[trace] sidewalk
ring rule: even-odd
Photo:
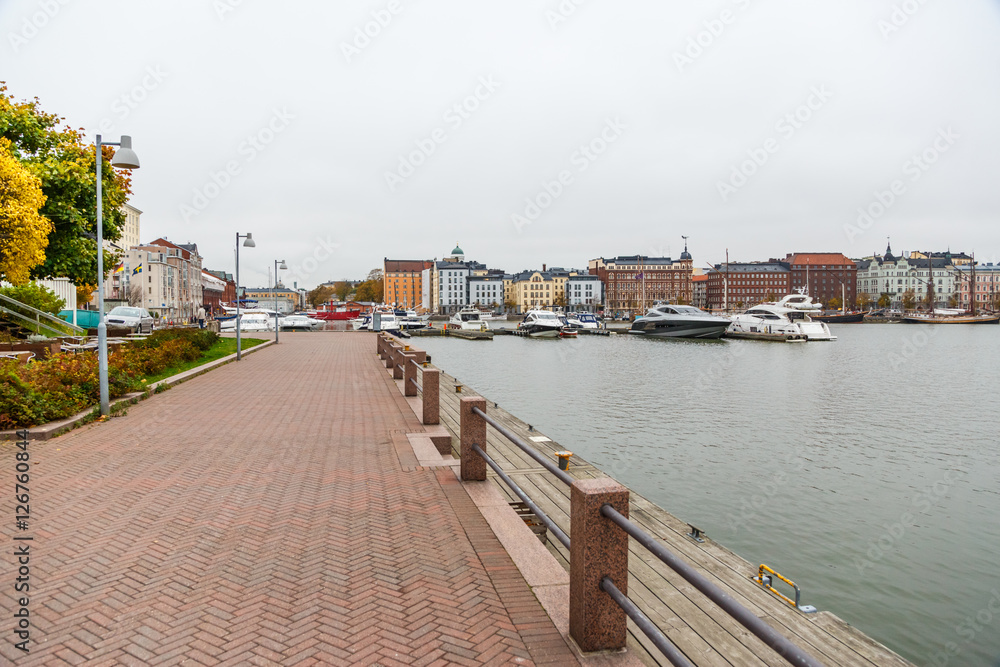
[[[424,430],[377,360],[371,335],[347,333],[283,335],[280,343],[130,407],[127,415],[32,445],[32,651],[26,657],[5,637],[0,646],[1,659],[19,664],[380,665],[576,664],[575,658],[450,468],[419,468],[404,435]],[[13,558],[0,559],[3,609],[15,610]],[[14,516],[11,493],[2,498],[5,516]],[[4,459],[12,471],[13,444],[6,443]],[[2,526],[7,544],[12,544],[12,520]]]

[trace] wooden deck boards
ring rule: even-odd
[[[630,513],[632,520],[763,620],[826,664],[871,667],[902,667],[912,664],[829,612],[804,615],[777,599],[752,581],[757,567],[708,538],[700,544],[687,537],[688,525],[638,494],[631,492]],[[788,665],[786,661],[645,549],[630,539],[629,572],[629,597],[696,665]],[[487,452],[542,510],[570,536],[569,488],[492,428],[488,429]],[[528,430],[527,424],[493,404],[488,399],[487,413],[555,462],[554,452],[567,448],[554,441],[534,442],[530,439],[544,434]],[[460,398],[478,395],[466,388],[461,394],[444,390],[458,381],[442,372],[441,423],[451,431],[456,451],[458,446]],[[628,645],[650,664],[671,664],[630,621]],[[568,471],[575,478],[605,477],[604,473],[578,456],[574,456]],[[568,551],[556,540],[548,539],[547,547],[562,565],[568,569]],[[490,477],[508,498],[516,500],[512,491],[490,471]]]

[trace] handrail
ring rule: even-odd
[[[532,447],[522,440],[514,433],[490,417],[483,411],[474,406],[471,411],[475,414],[481,417],[525,453],[554,475],[561,481],[571,487],[575,479],[567,473],[559,469],[556,465],[549,461],[540,454]]]
[[[668,550],[637,525],[606,503],[601,509],[601,514],[610,519],[649,551],[681,576],[767,645],[792,664],[804,667],[823,667],[821,663],[771,627],[689,565]]]
[[[620,591],[610,578],[606,576],[601,579],[600,586],[619,606],[626,614],[675,667],[695,667],[686,657],[630,599]]]
[[[532,511],[563,545],[568,549],[570,548],[570,539],[563,530],[556,525],[524,492],[500,467],[494,460],[485,453],[479,445],[472,443],[471,447],[497,474]]]
[[[76,332],[85,333],[84,329],[63,320],[50,314],[18,301],[5,295],[0,294],[0,300],[26,310],[35,315],[35,320],[32,320],[23,314],[1,308],[5,312],[18,316],[29,322],[33,321],[40,326],[44,326],[50,330],[57,331],[48,325],[43,325],[37,320],[40,316],[70,330]],[[61,330],[57,333],[63,333]]]
[[[411,378],[410,377],[409,382],[415,387],[418,392],[423,393],[421,385],[417,383],[415,379]]]

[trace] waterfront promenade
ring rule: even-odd
[[[10,622],[0,647],[0,662],[20,664],[157,665],[302,665],[577,664],[575,658],[450,467],[420,467],[405,435],[424,430],[375,355],[372,335],[350,334],[282,335],[281,342],[128,408],[128,414],[32,445],[32,518],[31,652],[25,656],[9,642]],[[13,586],[5,584],[0,598],[5,610],[15,609]],[[3,582],[15,579],[11,557],[0,560]],[[12,496],[7,494],[2,505],[13,516]],[[13,461],[13,444],[7,443],[4,460]]]

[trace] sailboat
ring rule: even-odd
[[[975,258],[973,254],[970,269],[970,308],[967,314],[951,315],[945,315],[933,308],[933,286],[928,283],[928,301],[930,305],[929,313],[921,315],[905,315],[900,319],[904,323],[933,324],[1000,324],[1000,314],[987,314],[979,315],[976,311],[976,293]],[[929,279],[931,272],[931,261],[928,257]]]

